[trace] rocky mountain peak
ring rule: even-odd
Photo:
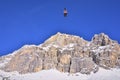
[[[77,43],[83,45],[87,43],[87,41],[83,39],[78,36],[66,34],[58,32],[58,33],[52,36],[47,40],[44,42],[43,46],[47,46],[47,45],[51,44],[58,45],[56,46],[62,47],[71,43]]]
[[[116,43],[116,42],[109,38],[109,36],[103,33],[99,33],[101,34],[95,34],[93,38],[92,37],[92,41],[95,45],[104,46],[109,45],[115,43]]]
[[[103,33],[95,35],[92,39],[93,40],[89,42],[78,36],[73,35],[65,34],[58,32],[58,33],[54,35],[47,40],[42,44],[38,46],[36,45],[28,45],[24,46],[20,49],[14,52],[10,55],[0,57],[0,65],[0,69],[1,69],[8,72],[15,71],[17,71],[22,74],[27,73],[33,72],[37,72],[43,70],[50,69],[54,68],[62,72],[67,72],[74,73],[78,72],[88,74],[91,72],[97,72],[99,68],[99,67],[110,68],[120,67],[120,48],[119,44],[111,39],[105,34]]]

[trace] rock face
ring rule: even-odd
[[[99,66],[107,69],[111,68],[120,67],[120,46],[116,41],[112,40],[106,35],[103,33],[95,35],[92,39],[92,41],[87,41],[77,36],[59,33],[55,34],[57,35],[54,35],[47,40],[42,44],[38,46],[34,45],[28,45],[24,46],[20,49],[16,51],[11,54],[4,56],[0,57],[0,69],[8,72],[15,71],[17,71],[22,74],[36,72],[43,70],[50,69],[54,68],[62,72],[67,72],[74,73],[79,72],[84,74],[88,74],[91,72],[97,72],[99,68]]]
[[[116,67],[119,63],[120,49],[120,45],[115,41],[111,40],[108,36],[103,33],[102,33],[98,35],[95,35],[92,40],[92,44],[95,46],[93,47],[92,45],[91,49],[91,54],[93,58],[93,61],[97,64],[103,67],[107,68],[111,68],[112,66],[112,68]]]

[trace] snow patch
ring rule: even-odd
[[[40,47],[46,51],[48,51],[52,46],[56,48],[60,47],[59,46],[54,44],[54,42],[44,47]]]
[[[43,70],[39,72],[34,73],[22,74],[22,75],[17,72],[11,72],[7,73],[9,72],[0,71],[0,76],[7,77],[9,77],[10,80],[120,80],[120,69],[116,69],[106,70],[102,68],[100,68],[98,72],[89,74],[90,75],[78,73],[74,74],[64,73],[60,72],[55,69],[45,70]]]
[[[60,49],[61,53],[65,50],[73,50],[74,48],[73,49],[74,45],[77,45],[74,43],[70,43],[72,44],[67,45],[64,47]]]
[[[110,45],[105,45],[107,46],[100,46],[97,48],[93,48],[92,51],[96,53],[96,54],[104,52],[104,50],[111,51],[111,49]]]

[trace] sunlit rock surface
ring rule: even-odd
[[[83,74],[89,74],[92,72],[96,72],[99,70],[99,66],[104,68],[106,69],[115,68],[119,68],[120,66],[120,46],[117,41],[115,41],[111,39],[106,35],[103,33],[97,34],[93,37],[91,41],[84,40],[84,39],[78,36],[66,34],[63,34],[58,32],[58,33],[52,36],[42,44],[38,45],[26,45],[24,46],[20,49],[16,51],[11,54],[4,56],[0,57],[0,69],[5,71],[8,72],[16,71],[20,73],[21,74],[37,72],[42,71],[40,70],[56,69],[62,72],[76,73],[79,72]]]

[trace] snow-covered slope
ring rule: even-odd
[[[101,67],[97,73],[91,73],[90,75],[78,73],[74,74],[64,73],[62,73],[56,70],[57,69],[43,70],[41,71],[36,73],[32,73],[21,75],[16,72],[7,73],[2,71],[0,71],[0,76],[3,76],[10,79],[11,80],[120,80],[120,69],[116,69],[106,70],[102,68]],[[1,78],[0,80],[2,80]]]

